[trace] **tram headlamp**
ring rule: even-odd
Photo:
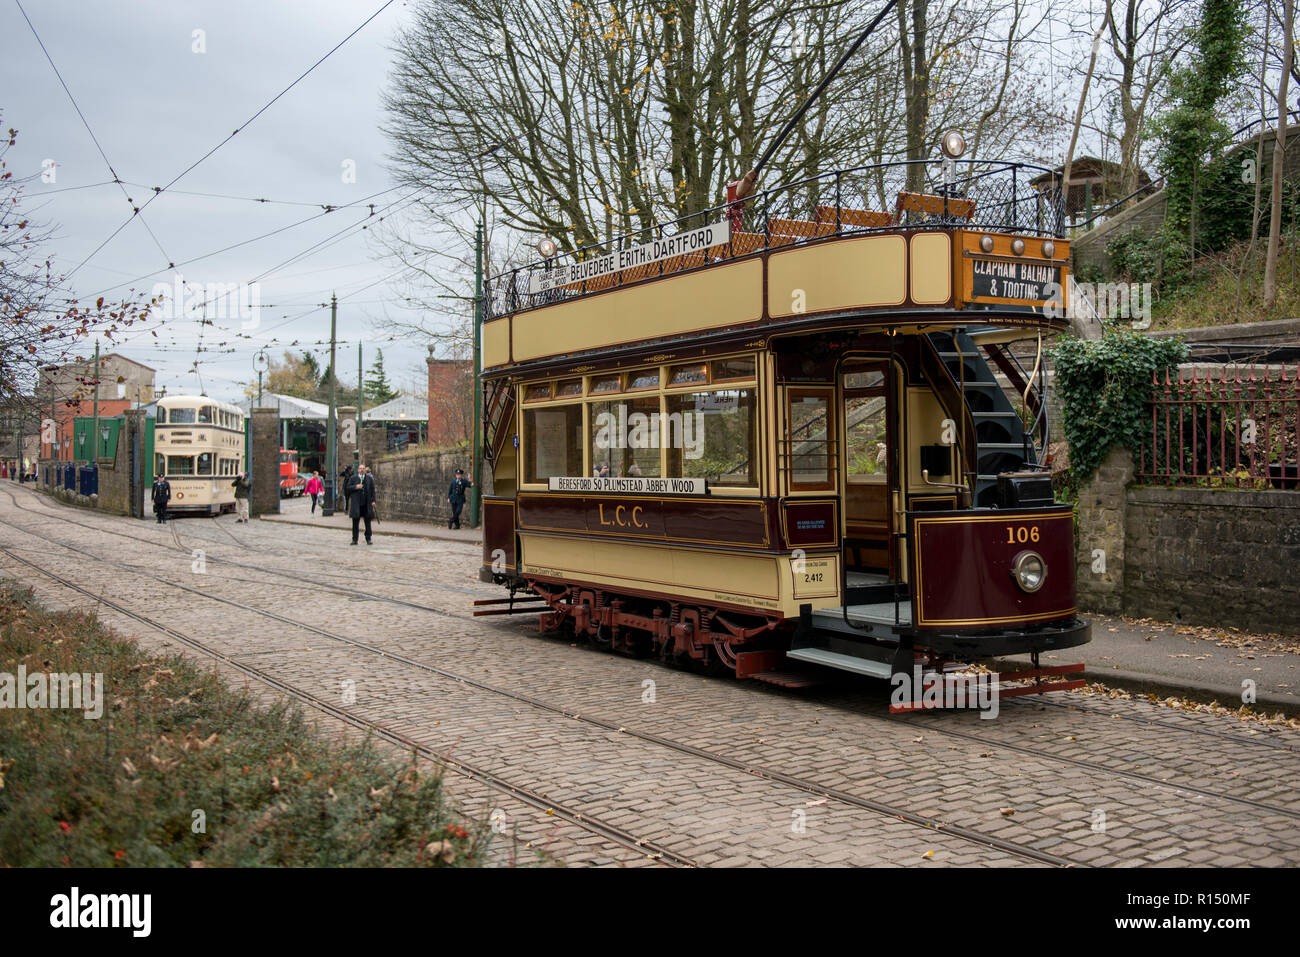
[[[994,237],[986,234],[980,238],[980,247],[983,252],[990,253],[994,250]]]
[[[1044,583],[1047,576],[1047,565],[1040,555],[1032,551],[1026,551],[1020,553],[1014,558],[1011,571],[1012,576],[1019,588],[1027,593],[1033,593],[1039,590]]]
[[[549,259],[556,255],[557,247],[555,241],[548,237],[544,237],[537,243],[536,247],[540,255],[547,259]]]
[[[1055,246],[1053,241],[1044,241],[1041,248],[1042,254],[1045,258],[1053,258],[1055,253]]]
[[[1012,241],[1011,247],[1013,254],[1020,256],[1024,254],[1025,250],[1025,244],[1023,239],[1017,238]]]
[[[944,154],[953,159],[960,158],[964,153],[966,149],[966,141],[963,135],[959,132],[955,130],[950,130],[943,135],[941,142],[941,148]]]

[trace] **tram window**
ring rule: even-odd
[[[711,365],[712,381],[718,381],[750,379],[755,378],[755,360],[751,357],[713,361]]]
[[[557,383],[555,393],[556,398],[578,396],[582,395],[582,379],[574,379]]]
[[[156,424],[167,424],[167,410],[165,407],[159,406],[156,411]]]
[[[622,387],[622,380],[621,375],[595,377],[592,379],[590,391],[593,394],[615,392],[621,391]]]
[[[156,454],[155,467],[155,476],[162,476],[166,474],[166,463],[164,455],[160,454]]]
[[[674,366],[670,371],[668,385],[673,386],[705,383],[708,379],[707,368],[704,364]]]
[[[174,408],[170,410],[170,424],[196,424],[196,410],[192,408]]]
[[[190,475],[194,474],[194,461],[192,456],[167,456],[167,475]]]
[[[525,483],[545,482],[550,477],[578,476],[582,474],[583,447],[582,438],[582,406],[577,404],[553,408],[524,410],[524,433]]]
[[[197,475],[212,475],[212,453],[202,453],[197,456]]]
[[[524,396],[524,401],[541,401],[548,400],[551,396],[551,388],[550,383],[527,385]]]
[[[886,402],[885,395],[846,397],[844,408],[846,436],[846,457],[847,471],[850,479],[883,482],[887,468],[887,441]]]
[[[198,424],[213,424],[214,408],[210,406],[203,406],[198,411]]]
[[[757,484],[757,465],[755,401],[755,391],[733,389],[672,395],[667,397],[668,416],[664,426],[667,433],[661,439],[668,448],[668,477],[703,477],[715,486],[752,486]]]
[[[630,374],[630,380],[628,386],[628,390],[636,390],[657,388],[659,384],[659,373],[657,369],[652,370],[644,370]]]
[[[659,397],[655,396],[592,403],[590,407],[590,446],[593,475],[600,475],[601,466],[609,466],[608,477],[659,477],[661,432]]]
[[[806,394],[792,393],[789,402],[789,432],[786,451],[789,463],[791,487],[814,487],[823,488],[832,486],[831,461],[831,439],[833,423],[830,417],[830,398],[826,393]]]

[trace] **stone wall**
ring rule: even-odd
[[[1200,624],[1231,626],[1247,630],[1300,635],[1300,587],[1296,586],[1300,563],[1300,494],[1294,491],[1243,491],[1222,489],[1143,487],[1127,489],[1126,555],[1123,605],[1129,614]]]
[[[1087,612],[1128,615],[1255,631],[1300,634],[1296,578],[1300,563],[1300,492],[1276,490],[1262,491],[1145,486],[1132,488],[1133,462],[1128,450],[1114,448],[1091,481],[1080,488],[1076,532],[1076,586],[1080,608]]]
[[[463,450],[412,450],[375,459],[371,466],[375,475],[377,506],[382,520],[434,522],[445,525],[450,517],[450,508],[446,501],[446,492],[457,467],[469,470],[469,455]],[[468,525],[468,502],[462,516],[462,524]]]

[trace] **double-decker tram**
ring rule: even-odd
[[[481,614],[537,608],[543,632],[567,628],[617,652],[693,662],[791,687],[808,683],[811,664],[879,677],[950,674],[977,660],[1031,655],[1002,696],[1079,686],[1082,664],[1039,668],[1038,654],[1086,643],[1090,626],[1076,615],[1072,510],[1055,502],[1044,462],[1048,433],[1041,337],[1063,328],[1070,269],[1060,189],[1046,170],[1013,163],[944,162],[894,163],[840,171],[753,195],[597,249],[556,256],[491,279],[483,324],[485,481],[482,579],[511,589]],[[1009,346],[1026,339],[1033,362],[1023,362]]]
[[[245,419],[243,411],[235,405],[218,401],[205,396],[171,396],[157,401],[154,442],[154,475],[166,477],[172,489],[168,510],[173,513],[193,513],[214,515],[235,509],[233,479],[245,470]]]

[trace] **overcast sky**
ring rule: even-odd
[[[35,182],[27,188],[27,208],[36,220],[58,225],[51,250],[80,298],[123,296],[131,285],[145,292],[162,283],[241,284],[259,277],[260,322],[233,300],[210,309],[211,327],[182,317],[150,325],[159,333],[129,331],[119,345],[102,345],[158,369],[157,384],[172,394],[200,391],[195,361],[208,395],[239,399],[259,348],[277,357],[295,340],[327,360],[330,292],[339,294],[340,375],[355,380],[357,342],[364,340],[366,369],[381,346],[390,381],[405,383],[424,362],[424,345],[381,341],[371,320],[396,306],[401,287],[385,280],[397,271],[358,228],[370,211],[364,204],[323,214],[322,206],[374,201],[378,210],[408,194],[393,187],[382,160],[388,144],[378,129],[392,37],[411,11],[397,0],[238,135],[162,194],[100,251],[91,253],[131,216],[130,206],[112,176],[14,0],[0,0],[0,104],[3,126],[20,132],[7,158],[16,175],[38,173],[53,160],[54,182]],[[20,0],[28,16],[133,202],[138,206],[220,142],[384,4],[379,0]],[[289,265],[272,269],[346,228],[341,240]],[[214,250],[284,228],[275,235],[214,256]],[[265,204],[193,193],[276,200]]]

